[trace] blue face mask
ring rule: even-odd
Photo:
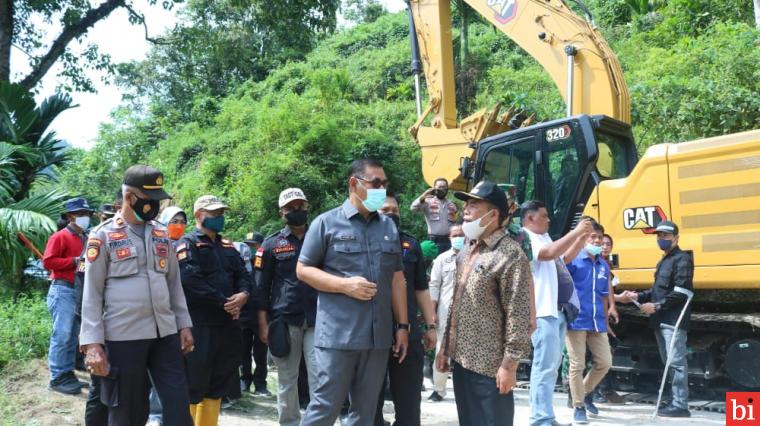
[[[465,241],[465,237],[454,237],[450,238],[452,248],[457,251],[461,250],[464,246]]]
[[[223,215],[215,217],[208,217],[203,220],[202,226],[207,229],[217,233],[222,232],[224,228],[225,218]]]
[[[367,195],[367,199],[362,201],[363,206],[370,212],[375,212],[381,208],[385,202],[387,196],[385,187],[378,189],[366,189]]]
[[[602,247],[591,244],[586,244],[585,249],[590,255],[594,257],[599,255],[602,251]]]
[[[672,246],[673,241],[671,240],[658,239],[657,241],[658,245],[661,250],[665,251],[669,250]]]

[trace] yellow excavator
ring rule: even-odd
[[[705,397],[722,399],[725,390],[760,389],[760,174],[760,130],[675,144],[665,143],[653,146],[639,159],[630,126],[630,98],[619,61],[593,23],[592,16],[580,1],[576,2],[587,17],[581,19],[563,0],[467,0],[463,1],[532,56],[551,76],[567,106],[566,117],[533,125],[511,126],[512,109],[500,114],[499,104],[457,121],[451,8],[449,0],[408,0],[413,64],[417,84],[418,120],[409,130],[421,148],[423,177],[431,186],[437,177],[446,177],[455,189],[465,189],[484,179],[516,186],[517,203],[536,198],[546,202],[552,218],[550,233],[554,239],[568,232],[582,214],[596,218],[615,239],[612,260],[623,289],[651,288],[655,266],[661,255],[651,234],[659,222],[668,218],[681,226],[680,246],[694,252],[695,267],[693,313],[688,339],[690,380],[693,388]],[[662,369],[652,332],[646,328],[646,318],[630,308],[617,328],[620,344],[615,353],[612,374],[617,389],[641,392],[655,392]],[[422,70],[427,87],[427,106],[422,108],[418,86]]]

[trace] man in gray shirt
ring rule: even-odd
[[[456,204],[446,198],[448,193],[448,181],[444,178],[439,178],[435,180],[433,188],[430,188],[413,201],[411,205],[411,210],[415,212],[419,212],[424,215],[428,229],[429,239],[436,243],[439,254],[446,252],[452,247],[449,238],[449,227],[457,220],[458,208]]]
[[[150,372],[163,407],[163,421],[165,425],[192,425],[189,409],[189,397],[182,354],[193,350],[192,324],[180,280],[178,264],[166,227],[155,221],[159,208],[159,200],[169,198],[163,188],[163,175],[151,166],[137,165],[126,170],[123,187],[124,202],[119,213],[92,231],[87,243],[80,343],[80,350],[86,354],[85,362],[90,372],[101,377],[101,401],[109,407],[109,425],[145,424],[148,416],[148,380],[146,372]]]
[[[373,423],[377,401],[384,377],[388,360],[388,349],[392,347],[393,353],[402,363],[407,353],[409,327],[406,300],[406,290],[398,231],[390,218],[376,213],[386,200],[387,179],[381,162],[363,158],[352,163],[348,180],[349,196],[343,205],[321,215],[314,220],[305,237],[297,268],[298,279],[319,290],[315,334],[315,347],[319,384],[307,409],[302,425],[333,425],[348,393],[351,401],[347,423],[351,425],[369,425]]]

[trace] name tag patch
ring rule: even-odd
[[[115,232],[108,232],[107,234],[109,242],[110,241],[115,241],[127,239],[127,233],[124,231],[117,231]]]

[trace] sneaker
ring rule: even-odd
[[[582,407],[577,407],[574,411],[573,424],[588,424],[588,418],[587,420],[586,410]]]
[[[594,405],[593,400],[593,394],[588,394],[584,399],[585,410],[589,412],[590,414],[594,416],[598,415],[599,411],[597,407]]]
[[[149,419],[145,426],[162,426],[162,421],[160,418],[152,417],[154,418],[149,418]]]
[[[257,388],[253,393],[253,395],[260,396],[265,396],[267,397],[272,396],[271,392],[267,391],[269,390],[265,388]]]
[[[435,391],[434,390],[428,398],[429,401],[434,402],[439,402],[443,401],[443,397]]]
[[[64,373],[61,377],[65,377],[67,380],[79,385],[82,388],[87,388],[89,387],[89,383],[80,381],[76,375],[73,371],[69,371],[71,372]]]
[[[48,387],[49,389],[63,394],[72,395],[77,395],[81,393],[81,386],[77,380],[71,380],[69,376],[63,375],[55,379],[50,381]]]
[[[664,408],[658,408],[657,415],[661,417],[672,417],[685,418],[690,417],[690,412],[688,409],[680,408],[671,405]]]
[[[225,410],[231,408],[235,404],[237,400],[234,400],[228,397],[223,397],[221,405],[221,409]]]

